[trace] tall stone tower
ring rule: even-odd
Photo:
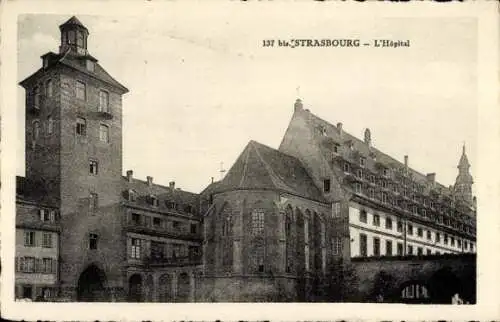
[[[472,176],[469,171],[470,165],[466,153],[465,144],[462,150],[462,154],[459,163],[457,167],[459,169],[459,173],[456,179],[454,188],[455,194],[459,199],[462,199],[471,204],[473,203],[472,188],[473,180]]]
[[[26,176],[40,199],[59,207],[61,219],[60,267],[61,295],[80,300],[103,297],[110,299],[119,296],[123,281],[121,267],[117,264],[125,259],[126,242],[122,234],[122,212],[120,205],[122,186],[122,95],[129,91],[114,79],[98,64],[98,60],[90,55],[87,49],[88,30],[75,16],[59,27],[61,36],[59,53],[50,52],[42,56],[43,67],[20,83],[26,90]]]

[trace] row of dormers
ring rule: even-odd
[[[133,189],[128,189],[125,194],[126,200],[130,202],[138,202],[143,201],[150,206],[157,208],[160,207],[165,208],[169,210],[174,210],[179,212],[183,212],[189,214],[196,214],[196,207],[188,203],[180,203],[180,202],[168,199],[163,200],[162,199],[160,203],[160,198],[154,194],[144,195],[140,195]]]

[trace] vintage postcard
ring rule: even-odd
[[[2,312],[7,318],[42,319],[178,320],[183,319],[408,319],[471,319],[500,317],[498,302],[498,201],[498,11],[494,3],[449,4],[423,3],[397,7],[386,3],[238,2],[77,2],[62,6],[53,2],[5,2],[2,14]]]

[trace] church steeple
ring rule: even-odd
[[[61,34],[61,42],[59,50],[60,54],[64,54],[69,53],[76,55],[83,56],[87,55],[87,40],[89,33],[86,27],[74,16],[67,21],[61,25],[59,27]]]
[[[470,165],[466,154],[465,143],[462,149],[462,154],[459,163],[457,167],[459,171],[459,173],[456,179],[455,186],[454,185],[455,194],[457,197],[466,201],[471,204],[473,200],[472,193],[472,188],[473,180],[472,176],[469,171]]]

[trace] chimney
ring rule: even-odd
[[[152,187],[153,181],[153,177],[149,176],[147,176],[147,182],[149,187]]]
[[[211,177],[211,182],[213,185],[214,181],[214,177]]]
[[[404,158],[404,163],[406,170],[408,167],[408,155],[405,155]]]
[[[343,124],[340,122],[337,123],[337,127],[339,134],[339,136],[342,137],[343,133]]]
[[[435,173],[428,173],[426,176],[429,183],[433,184],[435,183],[435,179],[436,175]]]
[[[301,100],[299,99],[298,98],[295,102],[294,106],[294,110],[297,111],[297,110],[301,110],[303,109],[303,105]]]
[[[477,199],[475,195],[473,198],[473,205],[475,209],[477,206]]]
[[[133,171],[131,170],[127,170],[126,174],[127,178],[128,181],[131,182],[132,182],[133,176]]]
[[[371,144],[371,133],[369,128],[367,128],[364,133],[364,139],[365,145],[366,143],[369,147]]]
[[[170,183],[169,181],[169,188],[173,190],[175,189],[175,181],[171,181]]]

